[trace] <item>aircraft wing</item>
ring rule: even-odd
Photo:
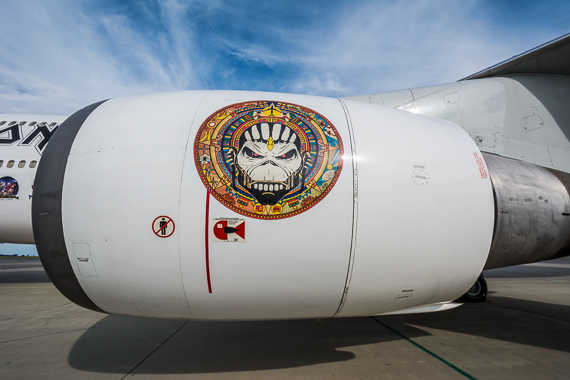
[[[348,97],[347,99],[386,106],[450,121],[462,127],[472,138],[482,151],[531,163],[560,172],[570,173],[570,82],[570,33],[455,82],[426,87]]]
[[[506,60],[466,77],[460,80],[478,79],[496,76],[501,76],[513,74],[530,74],[534,73],[549,74],[570,74],[570,33],[568,33],[522,53],[514,56]]]

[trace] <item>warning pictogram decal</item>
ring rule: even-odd
[[[175,229],[175,225],[173,221],[170,217],[162,215],[158,217],[153,221],[152,226],[153,231],[155,235],[161,238],[165,238],[170,237],[173,233]]]
[[[235,218],[213,218],[213,229],[212,242],[245,242],[245,219]]]
[[[482,179],[487,179],[488,176],[485,167],[485,165],[482,158],[476,153],[478,152],[474,152],[473,154],[478,165],[480,173]]]

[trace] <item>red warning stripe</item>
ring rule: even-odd
[[[209,293],[212,293],[211,281],[210,277],[209,254],[209,206],[210,194],[207,190],[206,206],[205,219],[205,261],[206,265],[207,283]]]

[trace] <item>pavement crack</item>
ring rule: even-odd
[[[86,331],[89,329],[87,328],[81,328],[83,329],[79,329],[67,330],[62,332],[58,332],[49,334],[36,335],[23,338],[8,340],[0,341],[0,344],[3,344],[13,342],[28,340],[38,338],[49,336],[65,334],[72,332],[82,331]]]
[[[504,308],[511,310],[517,311],[530,314],[532,315],[550,319],[561,322],[570,322],[570,320],[563,319],[554,317],[549,315],[545,315],[519,308],[512,307],[492,302],[492,298],[489,298],[490,303],[494,306],[496,306]]]
[[[187,325],[189,321],[187,321],[183,324],[160,344],[144,358],[127,373],[120,379],[123,380],[145,361],[160,348],[177,333],[185,326]]]

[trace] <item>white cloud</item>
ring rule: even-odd
[[[315,44],[321,34],[307,37],[303,44],[312,45],[311,54],[301,57],[305,74],[296,81],[294,88],[302,93],[325,93],[335,96],[345,95],[345,91],[354,94],[376,92],[428,85],[457,80],[506,58],[509,50],[517,49],[509,39],[495,37],[493,28],[480,18],[473,18],[472,8],[478,7],[477,2],[434,3],[425,2],[399,2],[388,4],[369,3],[356,8],[338,18],[322,43]],[[339,86],[335,89],[328,85],[331,76],[338,78]]]
[[[556,36],[556,32],[543,25],[538,19],[531,27],[503,25],[501,18],[491,17],[493,4],[483,1],[461,2],[405,1],[387,2],[277,3],[276,8],[285,4],[297,12],[272,12],[270,4],[263,2],[190,1],[160,0],[156,3],[136,3],[131,10],[92,2],[32,0],[4,2],[0,14],[0,52],[0,113],[26,113],[69,114],[86,105],[107,98],[145,92],[211,88],[254,89],[332,96],[344,96],[435,84],[457,80]]]
[[[0,59],[0,112],[6,113],[17,112],[59,114],[69,114],[86,105],[107,98],[144,92],[173,90],[197,85],[190,65],[184,57],[184,51],[189,48],[181,41],[173,48],[162,46],[163,51],[174,50],[177,54],[167,58],[157,52],[157,46],[165,39],[162,35],[156,40],[148,40],[146,35],[135,30],[124,15],[108,14],[100,18],[84,13],[83,9],[75,3],[52,3],[42,2],[9,3],[0,20],[3,29],[14,31],[0,36],[0,50],[11,52]],[[173,32],[178,42],[186,38],[180,32]]]

